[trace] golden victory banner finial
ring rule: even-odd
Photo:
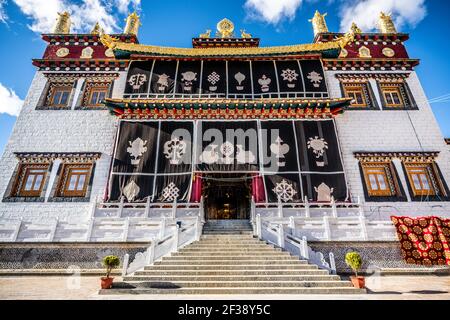
[[[126,20],[126,25],[124,30],[124,34],[127,34],[138,35],[139,27],[142,25],[140,21],[140,16],[138,16],[136,12],[134,12],[128,16]]]
[[[392,19],[391,14],[385,14],[384,12],[380,12],[379,20],[378,23],[379,29],[381,33],[390,34],[396,34],[397,32],[396,28]]]
[[[58,13],[58,15],[53,31],[54,34],[68,34],[70,33],[71,25],[71,21],[69,12],[66,11],[62,13]]]

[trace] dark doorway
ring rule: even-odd
[[[203,190],[203,194],[205,202],[206,217],[208,220],[225,219],[249,219],[250,215],[251,187],[251,176],[247,175],[229,174],[210,174],[204,176],[205,180]]]

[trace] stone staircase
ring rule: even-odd
[[[203,235],[216,234],[248,234],[252,233],[252,226],[248,220],[208,220],[203,227]]]
[[[339,276],[329,274],[328,270],[321,270],[316,266],[282,251],[281,249],[254,238],[248,221],[230,221],[225,222],[213,221],[206,224],[200,241],[194,243],[166,257],[141,271],[137,271],[132,275],[124,277],[122,282],[115,282],[112,289],[101,290],[99,294],[358,294],[365,293],[365,290],[355,289],[349,281],[342,281]]]

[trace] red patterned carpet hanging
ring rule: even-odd
[[[450,251],[449,247],[450,231],[450,219],[442,219],[438,217],[423,217],[419,218],[399,217],[392,216],[391,219],[397,230],[397,234],[400,241],[402,254],[407,263],[411,264],[428,265],[450,265]]]

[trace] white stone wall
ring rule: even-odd
[[[46,85],[46,79],[42,72],[37,72],[21,112],[0,162],[0,197],[3,197],[17,163],[14,152],[99,152],[103,155],[96,165],[91,202],[104,194],[114,143],[115,134],[118,122],[108,111],[57,110],[34,110]],[[355,151],[441,151],[437,161],[448,185],[450,181],[450,153],[415,72],[412,72],[407,81],[420,110],[408,111],[347,111],[336,118],[338,134],[340,140],[346,174],[350,189],[354,199],[359,195],[364,200],[362,183],[357,161],[354,156]],[[68,220],[80,220],[88,217],[92,203],[33,203],[29,202],[15,203],[0,203],[0,218],[9,218],[36,221],[48,221],[56,217],[63,221]],[[389,219],[390,214],[411,216],[436,215],[450,218],[450,202],[428,202],[424,203],[407,201],[409,202],[365,203],[364,207],[367,216],[371,219]],[[339,81],[335,76],[339,71],[327,71],[327,80],[331,98],[342,97]],[[121,97],[126,83],[126,72],[120,72],[120,78],[115,81],[113,97]],[[397,168],[404,191],[408,192],[403,170]],[[373,89],[379,101],[376,84],[372,82]]]
[[[3,197],[18,161],[13,152],[101,152],[101,158],[97,161],[91,195],[91,202],[104,194],[114,143],[114,139],[117,126],[117,119],[105,110],[98,111],[92,110],[87,111],[79,110],[35,110],[37,104],[45,87],[47,79],[42,72],[37,72],[34,78],[20,114],[15,125],[0,162],[0,197]],[[21,218],[32,221],[46,221],[50,218],[58,217],[61,221],[73,219],[78,220],[86,217],[89,213],[90,204],[81,202],[71,203],[46,203],[38,202],[6,203],[0,202],[0,217],[16,219]],[[114,87],[113,97],[120,97],[125,83],[126,72],[121,72],[120,77]],[[53,187],[48,184],[47,189]]]
[[[389,151],[393,152],[406,151],[414,152],[429,151],[439,151],[440,155],[437,159],[437,163],[442,172],[447,184],[450,183],[450,154],[439,127],[423,89],[415,72],[411,72],[407,82],[418,106],[419,110],[403,111],[399,110],[391,111],[362,111],[358,110],[348,111],[336,118],[337,128],[342,151],[345,169],[350,189],[353,196],[360,196],[364,199],[363,186],[357,160],[354,156],[354,152],[365,151]],[[424,216],[435,215],[446,217],[450,217],[450,202],[411,202],[408,196],[408,202],[391,202],[381,203],[369,202],[364,205],[366,214],[372,219],[389,219],[390,215]],[[329,91],[332,98],[342,97],[340,83],[335,75],[346,71],[326,71]],[[408,193],[405,176],[398,160],[395,164],[404,190]],[[371,81],[372,88],[378,101],[378,105],[382,106],[375,81]],[[353,75],[357,71],[351,71]]]

